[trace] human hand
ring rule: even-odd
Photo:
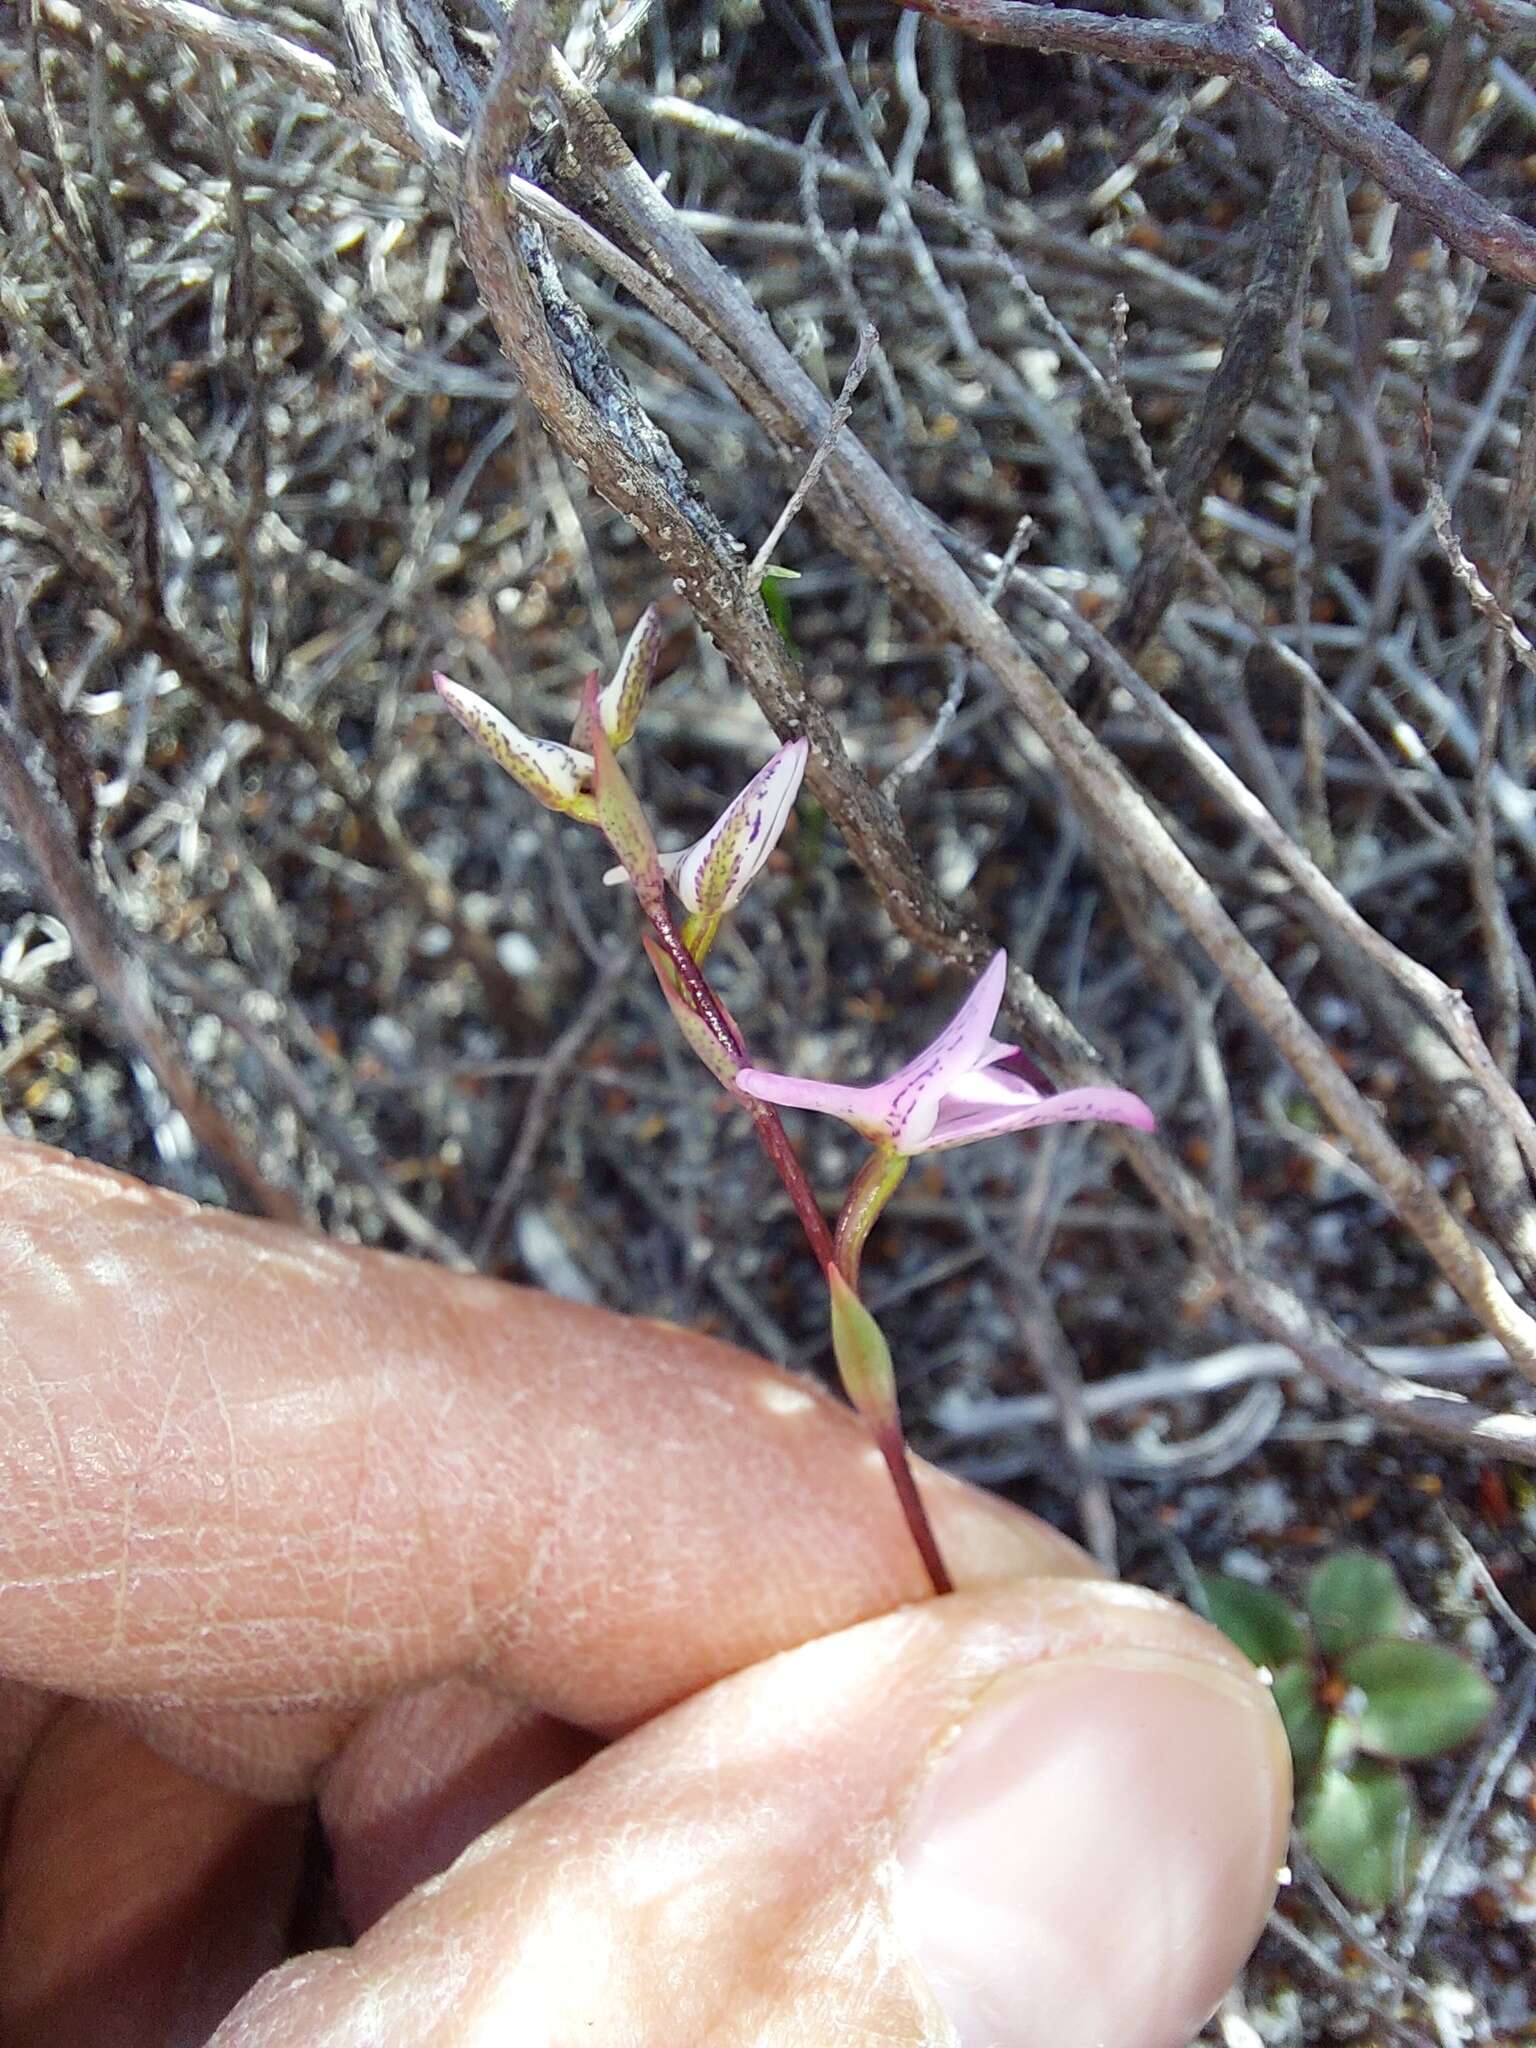
[[[159,2048],[216,2038],[221,2048],[462,2048],[506,2040],[531,2048],[817,2048],[860,2040],[895,2048],[1179,2048],[1212,2008],[1260,1929],[1284,1849],[1290,1773],[1277,1716],[1247,1664],[1203,1623],[1144,1592],[1103,1582],[1073,1545],[1009,1507],[929,1472],[922,1483],[961,1593],[932,1601],[863,1431],[846,1412],[758,1362],[698,1337],[209,1212],[37,1147],[0,1139],[0,1816],[12,1792],[0,1877],[0,2043]],[[355,1945],[289,1960],[310,1800],[316,1798]]]

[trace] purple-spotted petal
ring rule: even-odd
[[[594,767],[592,756],[575,748],[524,733],[488,701],[439,672],[433,676],[434,687],[447,708],[500,767],[543,804],[559,811],[590,809],[589,789]]]
[[[1088,1086],[1042,1097],[1027,1083],[1019,1082],[1010,1099],[945,1101],[926,1142],[918,1149],[925,1151],[947,1149],[991,1137],[1054,1124],[1081,1122],[1109,1122],[1148,1131],[1155,1127],[1155,1117],[1146,1103],[1132,1092],[1110,1087]]]
[[[882,1121],[901,1152],[921,1151],[933,1127],[944,1095],[953,1080],[971,1071],[984,1057],[997,1058],[991,1033],[1004,993],[1007,970],[1006,952],[997,952],[961,1008],[927,1048],[875,1090],[882,1097]]]
[[[661,612],[655,604],[644,610],[630,637],[614,673],[598,696],[598,713],[607,736],[616,750],[631,739],[646,695],[650,687],[661,645]]]
[[[881,1087],[856,1088],[749,1067],[741,1070],[734,1079],[740,1093],[783,1107],[806,1109],[831,1115],[854,1127],[875,1142],[888,1142],[891,1135],[881,1120],[880,1101],[884,1091]]]
[[[874,1143],[890,1145],[907,1154],[945,1149],[998,1135],[1064,1122],[1110,1122],[1150,1131],[1156,1122],[1148,1105],[1130,1091],[1095,1085],[1054,1093],[1019,1050],[991,1037],[1006,978],[1006,955],[998,953],[959,1012],[926,1050],[887,1081],[858,1089],[749,1067],[736,1076],[738,1092],[779,1105],[827,1113],[853,1126]]]
[[[810,745],[802,739],[782,747],[732,801],[706,834],[687,848],[659,855],[663,875],[690,911],[718,916],[733,908],[767,860],[783,832],[803,778]],[[626,880],[625,869],[616,866],[604,873],[604,883],[613,886]]]
[[[709,832],[677,858],[668,877],[681,900],[692,912],[719,917],[735,906],[765,864],[783,832],[803,779],[809,750],[808,740],[800,739],[780,748],[729,804]]]

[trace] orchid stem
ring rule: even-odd
[[[857,1295],[863,1248],[877,1220],[906,1175],[910,1159],[890,1146],[881,1146],[870,1156],[855,1178],[837,1222],[835,1240],[836,1268]],[[892,1380],[888,1408],[864,1416],[886,1465],[910,1532],[936,1594],[948,1593],[953,1588],[913,1474]]]
[[[856,1293],[862,1247],[882,1211],[906,1173],[908,1159],[888,1147],[878,1151],[859,1173],[839,1219],[835,1243],[813,1190],[776,1110],[766,1102],[746,1100],[758,1139],[787,1192],[822,1271],[836,1270]],[[693,1011],[732,1060],[745,1064],[745,1048],[699,965],[720,922],[690,918],[680,934],[665,904],[655,911],[647,907],[647,917]],[[901,1511],[935,1594],[943,1595],[954,1589],[915,1480],[898,1413],[893,1406],[888,1413],[861,1412],[890,1475]]]
[[[888,1422],[871,1425],[874,1438],[888,1471],[909,1530],[935,1594],[941,1596],[952,1593],[954,1586],[938,1546],[926,1506],[917,1487],[906,1440],[898,1416]]]
[[[664,903],[654,910],[644,906],[658,941],[677,974],[690,1005],[718,1042],[737,1062],[745,1063],[745,1048],[702,973],[697,961],[679,933]]]
[[[823,1268],[836,1260],[832,1236],[813,1190],[776,1110],[769,1105],[754,1101],[748,1104],[759,1141],[784,1185],[815,1257]]]
[[[904,1178],[909,1164],[907,1157],[889,1147],[882,1147],[873,1154],[855,1178],[836,1225],[835,1250],[837,1266],[852,1287],[857,1291],[863,1247],[881,1213]]]
[[[742,1101],[751,1114],[757,1137],[787,1192],[815,1257],[823,1268],[835,1261],[835,1251],[830,1231],[813,1190],[775,1108],[759,1101]],[[716,1040],[738,1064],[746,1064],[745,1048],[710,986],[684,934],[679,933],[666,907],[649,917],[659,943],[673,967],[690,1006]]]

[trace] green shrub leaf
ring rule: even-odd
[[[1320,1649],[1331,1660],[1374,1638],[1398,1634],[1407,1621],[1410,1608],[1392,1566],[1361,1550],[1343,1550],[1326,1560],[1311,1576],[1307,1593],[1307,1607]]]
[[[1437,1642],[1388,1640],[1369,1643],[1351,1653],[1339,1666],[1339,1676],[1365,1698],[1357,1726],[1360,1747],[1395,1759],[1412,1760],[1437,1755],[1460,1745],[1479,1730],[1496,1703],[1495,1689],[1483,1673],[1461,1656]]]
[[[1327,1717],[1317,1700],[1315,1672],[1309,1662],[1294,1662],[1274,1670],[1273,1695],[1287,1734],[1297,1786],[1303,1789],[1309,1784],[1321,1760]]]
[[[1255,1664],[1274,1670],[1307,1657],[1308,1645],[1302,1620],[1277,1593],[1224,1575],[1200,1574],[1200,1582],[1211,1621]]]
[[[1351,1903],[1369,1910],[1381,1910],[1403,1891],[1417,1853],[1418,1820],[1412,1791],[1403,1773],[1390,1765],[1361,1758],[1347,1768],[1325,1768],[1304,1810],[1302,1832],[1325,1875]]]

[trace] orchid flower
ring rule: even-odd
[[[445,705],[503,770],[546,807],[590,823],[597,819],[592,794],[594,760],[590,750],[590,726],[585,709],[578,716],[570,745],[527,734],[480,695],[436,672],[432,684]],[[631,737],[654,670],[660,642],[660,614],[656,606],[647,607],[633,631],[611,680],[597,696],[597,710],[604,734],[616,749]]]
[[[1021,1049],[990,1036],[1005,992],[1007,954],[999,951],[955,1017],[918,1056],[886,1080],[868,1087],[850,1087],[745,1067],[734,1077],[737,1090],[758,1100],[830,1114],[849,1124],[883,1150],[906,1157],[1043,1125],[1072,1122],[1112,1122],[1150,1131],[1156,1121],[1147,1105],[1130,1091],[1093,1085],[1053,1093],[1028,1078]]]
[[[736,905],[765,864],[783,832],[803,779],[810,743],[803,738],[781,747],[732,801],[704,836],[685,849],[660,855],[661,870],[683,904],[696,915],[715,922]],[[620,865],[609,870],[603,879],[611,885],[624,882],[627,871]]]

